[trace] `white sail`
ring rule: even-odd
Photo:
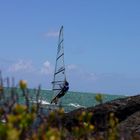
[[[61,89],[63,86],[66,79],[65,67],[64,60],[64,50],[63,41],[64,43],[63,34],[63,26],[62,26],[59,33],[58,47],[57,50],[56,61],[54,74],[54,78],[52,83],[53,85],[52,89],[54,94],[53,93],[54,97],[61,91]]]

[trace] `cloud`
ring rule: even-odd
[[[53,73],[53,69],[49,61],[48,60],[44,62],[42,67],[41,70],[41,74],[49,75]]]
[[[43,74],[47,75],[51,75],[53,72],[53,67],[49,61],[48,60],[44,62],[42,66],[40,67],[42,68],[40,68],[33,66],[33,64],[31,60],[27,61],[23,60],[18,60],[17,62],[9,66],[8,71],[9,72],[23,72],[21,73],[26,72],[26,73],[29,72],[35,72],[33,73],[38,75],[42,74],[41,75]]]
[[[69,64],[71,65],[67,65],[67,70],[71,70],[69,71],[73,70],[76,70],[78,67],[74,64]]]
[[[18,60],[17,62],[11,65],[8,69],[9,72],[16,72],[21,71],[28,72],[32,72],[33,71],[33,67],[32,62],[31,60],[27,61],[23,60]]]
[[[69,74],[73,75],[73,74],[77,76],[75,77],[79,77],[81,79],[82,78],[83,79],[90,80],[94,81],[98,79],[97,76],[98,75],[93,72],[88,72],[82,68],[81,68],[78,66],[74,64],[70,64],[66,66],[68,67],[66,68]]]
[[[50,31],[48,32],[44,32],[43,35],[46,39],[47,38],[58,37],[59,36],[59,32],[57,31]]]
[[[98,79],[98,78],[97,74],[92,72],[93,73],[86,73],[85,76],[87,76],[88,79],[93,81],[97,81]]]

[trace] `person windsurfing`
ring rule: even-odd
[[[53,103],[57,104],[59,98],[63,97],[69,89],[69,84],[66,80],[63,87],[60,85],[61,90],[60,91],[57,95],[58,96],[56,96],[52,99],[51,104]]]

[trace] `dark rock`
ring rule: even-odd
[[[138,136],[136,137],[138,138],[139,137],[140,140],[140,111],[137,112],[129,116],[128,118],[121,122],[120,123],[118,126],[119,131],[125,136],[126,133],[130,135],[132,137]]]
[[[97,132],[102,132],[107,130],[109,126],[108,127],[108,122],[110,113],[114,113],[115,117],[117,117],[121,126],[123,126],[122,128],[128,127],[130,131],[132,130],[138,133],[136,134],[139,134],[140,130],[140,119],[139,112],[138,115],[136,112],[140,111],[140,95],[135,95],[137,96],[131,96],[114,100],[103,104],[98,105],[94,107],[85,108],[81,108],[70,112],[64,115],[66,116],[63,119],[64,124],[69,130],[74,126],[79,125],[78,122],[77,117],[80,116],[83,111],[88,112],[92,112],[93,115],[92,116],[91,122],[95,127]],[[129,124],[129,120],[132,116],[133,120],[132,118],[133,122],[134,120],[137,122]],[[136,113],[136,115],[133,116],[134,113]]]

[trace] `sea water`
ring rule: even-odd
[[[83,107],[84,108],[90,107],[98,104],[100,103],[96,101],[95,96],[98,94],[94,93],[80,92],[72,92],[70,91],[66,93],[65,96],[62,97],[59,103],[60,106],[63,107],[66,112],[71,111],[75,109]],[[53,94],[51,90],[42,90],[40,91],[40,95],[39,97],[42,105],[46,106],[46,108],[50,106],[50,102],[53,97]],[[109,101],[119,98],[123,98],[125,96],[120,95],[116,95],[102,94],[103,98],[103,103]],[[33,101],[35,98],[34,99],[34,94],[33,90],[30,90],[31,94],[29,95],[33,97]]]
[[[63,107],[66,113],[67,112],[72,111],[72,110],[80,108],[85,108],[97,105],[100,103],[96,101],[95,96],[97,95],[96,93],[78,92],[74,92],[70,91],[65,94],[60,100],[59,105],[51,105],[50,103],[52,99],[54,96],[52,91],[50,90],[39,90],[39,91],[35,89],[29,89],[28,91],[27,89],[28,96],[31,104],[32,104],[36,103],[37,99],[35,98],[37,97],[36,95],[38,94],[38,100],[43,108],[44,109],[59,107]],[[119,98],[123,98],[125,96],[121,95],[118,95],[102,94],[103,98],[103,103],[109,101]],[[25,96],[24,98],[22,90],[17,88],[15,91],[18,95],[18,103],[23,104],[25,104]],[[12,96],[8,93],[12,93],[9,91],[12,89],[8,89],[6,88],[5,90],[6,96]]]

